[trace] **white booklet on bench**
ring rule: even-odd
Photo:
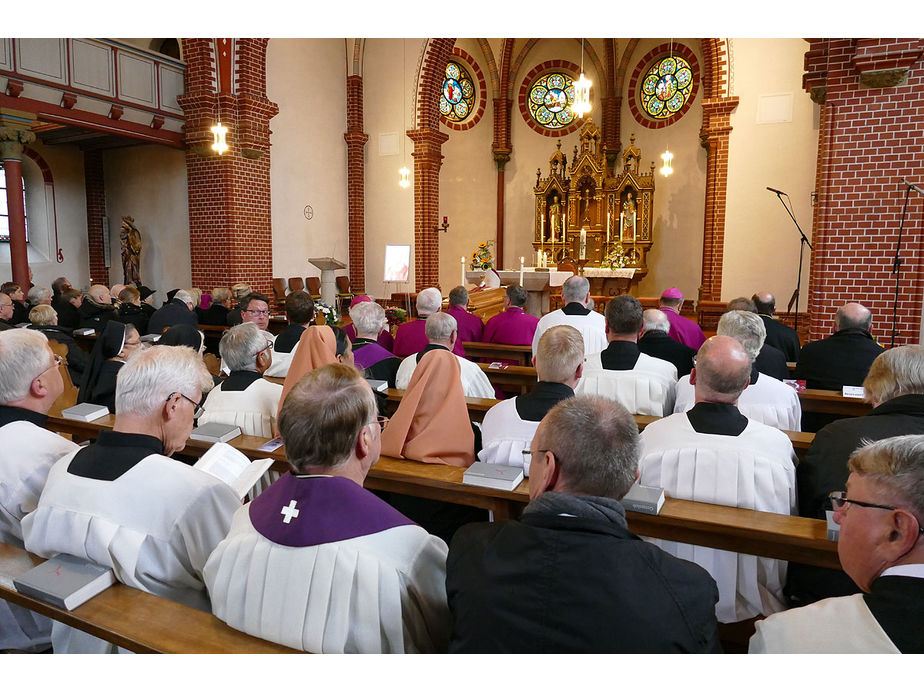
[[[220,479],[233,488],[242,499],[272,464],[273,460],[269,458],[251,461],[247,456],[228,444],[219,442],[214,444],[193,466]]]

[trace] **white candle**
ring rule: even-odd
[[[544,235],[544,230],[545,218],[544,214],[541,215],[540,236],[540,242]]]
[[[462,267],[461,272],[461,285],[464,286],[466,282],[465,271],[465,265],[466,259],[463,255],[461,258],[461,263]]]
[[[540,261],[540,252],[538,249],[536,252],[536,267],[540,267],[541,266]]]
[[[625,240],[624,227],[624,212],[620,212],[619,233],[620,240]]]
[[[580,234],[580,259],[582,260],[586,259],[586,227],[582,227]]]
[[[556,241],[556,229],[554,224],[552,225],[551,234],[551,241],[553,245]]]
[[[610,241],[610,214],[611,213],[607,212],[607,217],[606,238],[606,242],[607,246],[609,245]]]
[[[521,256],[520,259],[520,273],[519,282],[520,286],[523,286],[524,265],[525,259],[525,258]]]

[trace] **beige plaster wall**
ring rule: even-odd
[[[124,281],[121,259],[119,234],[122,216],[131,216],[142,235],[143,245],[140,272],[142,283],[156,290],[155,305],[159,305],[165,300],[166,292],[174,288],[188,288],[191,282],[187,184],[185,155],[182,150],[155,145],[147,145],[109,150],[103,155],[106,192],[106,203],[110,232],[110,284]]]
[[[797,284],[800,238],[798,231],[775,194],[766,190],[767,185],[788,193],[796,219],[808,238],[812,239],[812,217],[811,194],[814,189],[818,132],[818,109],[801,86],[804,54],[808,45],[803,39],[735,39],[733,43],[734,93],[741,100],[731,119],[732,129],[729,146],[729,172],[722,296],[725,301],[740,295],[751,296],[755,291],[768,290],[776,296],[778,309],[784,310]],[[792,122],[757,123],[761,95],[792,94]],[[800,310],[807,310],[810,250],[806,247],[804,256]]]

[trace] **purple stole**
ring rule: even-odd
[[[705,342],[705,337],[701,329],[695,322],[683,317],[672,309],[665,307],[661,308],[671,325],[668,336],[675,340],[692,348],[698,350],[701,345]]]
[[[372,366],[387,358],[394,358],[394,354],[383,348],[377,343],[370,343],[356,347],[354,351],[354,362],[357,368],[364,369]]]
[[[251,522],[257,532],[272,542],[286,546],[297,547],[315,546],[374,534],[395,527],[415,524],[376,496],[350,480],[342,477],[297,477],[290,472],[281,477],[249,504],[248,510]]]

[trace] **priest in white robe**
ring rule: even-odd
[[[796,458],[790,439],[779,430],[746,418],[736,407],[736,401],[748,382],[752,360],[738,342],[727,335],[711,337],[700,349],[691,377],[696,390],[696,405],[686,413],[677,413],[648,425],[641,434],[640,484],[662,488],[669,497],[784,514],[793,514],[796,508],[795,469]],[[783,590],[786,574],[786,562],[778,560],[663,540],[652,540],[671,554],[697,563],[711,573],[720,590],[715,616],[723,623],[739,622],[761,614],[768,615],[786,608]]]
[[[841,526],[837,547],[841,565],[864,593],[825,599],[806,606],[775,614],[756,624],[756,631],[750,640],[749,652],[778,654],[797,653],[924,653],[924,482],[924,435],[907,435],[880,440],[859,449],[848,461],[849,474],[845,491],[833,491],[830,496],[834,510],[834,520]]]
[[[532,342],[532,354],[537,353],[539,340],[543,332],[555,325],[566,324],[576,328],[582,335],[586,355],[598,353],[607,347],[604,316],[589,308],[592,304],[589,281],[585,277],[573,276],[566,279],[562,287],[562,300],[565,305],[560,309],[548,313],[541,317],[537,325]]]
[[[17,329],[0,332],[0,542],[23,548],[21,521],[24,516],[35,509],[51,467],[61,457],[78,449],[76,444],[44,428],[48,412],[65,388],[60,367],[64,364],[51,350],[44,334],[30,330]],[[28,609],[0,600],[0,651],[46,651],[51,645],[51,620]]]
[[[741,393],[738,402],[739,411],[748,418],[785,431],[801,431],[801,403],[795,389],[765,373],[759,373],[755,359],[762,349],[766,336],[766,328],[761,318],[750,311],[734,310],[724,314],[718,323],[717,334],[731,337],[739,341],[752,360],[751,374],[748,387]],[[690,381],[690,376],[684,376],[678,383],[674,412],[685,412],[694,406],[695,400],[694,386]]]
[[[446,313],[436,312],[427,317],[425,328],[429,344],[421,351],[404,358],[399,367],[395,379],[397,388],[403,390],[407,389],[417,365],[424,354],[434,350],[443,349],[452,352],[458,339],[458,327],[455,318]],[[466,397],[485,398],[495,398],[495,391],[484,371],[475,363],[463,357],[456,355],[460,365],[463,390]]]
[[[574,396],[574,389],[582,377],[584,357],[583,341],[580,334],[575,328],[565,325],[558,325],[547,330],[539,341],[538,352],[531,358],[540,380],[534,389],[527,393],[498,403],[487,412],[482,423],[482,448],[477,455],[480,461],[524,468],[525,475],[529,476],[530,456],[522,453],[528,450],[540,422],[547,412],[559,402]]]
[[[214,614],[233,628],[286,646],[316,653],[385,653],[446,652],[450,623],[445,591],[446,545],[362,487],[366,475],[380,455],[382,428],[388,420],[376,416],[377,408],[371,388],[355,369],[341,364],[333,364],[310,371],[288,394],[280,414],[280,428],[292,471],[236,513],[229,536],[215,549],[204,570]]]
[[[634,414],[664,416],[673,410],[677,377],[676,367],[670,362],[640,352],[637,341],[643,325],[643,308],[635,297],[626,294],[610,299],[605,310],[606,337],[609,345],[604,350],[587,356],[583,377],[577,387],[576,393],[599,395],[618,402]]]
[[[185,347],[156,346],[133,356],[120,372],[116,392],[117,413],[113,429],[101,431],[96,443],[65,456],[52,467],[36,509],[22,520],[25,549],[44,557],[65,553],[112,568],[117,579],[124,584],[207,611],[210,607],[201,572],[210,553],[227,534],[234,511],[241,507],[241,500],[230,486],[211,475],[168,457],[185,446],[202,391],[211,387],[212,379],[198,354]],[[56,622],[51,633],[55,653],[112,652],[110,644]]]

